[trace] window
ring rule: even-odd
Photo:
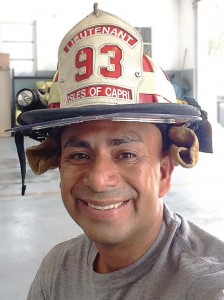
[[[140,34],[143,40],[143,45],[144,49],[143,50],[144,54],[145,54],[151,57],[152,55],[152,50],[151,33],[151,28],[149,27],[136,27],[136,29]]]
[[[36,22],[19,23],[13,22],[1,22],[0,24],[2,45],[2,52],[9,53],[10,57],[10,68],[14,70],[15,75],[31,75],[35,74],[37,68],[36,47]]]

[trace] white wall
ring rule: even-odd
[[[196,29],[194,21],[194,17],[195,9],[192,0],[180,0],[179,21],[179,26],[180,30],[179,41],[180,68],[190,69],[195,67],[195,30]]]
[[[210,38],[213,39],[217,38],[218,34],[224,27],[223,15],[224,7],[223,1],[219,1],[217,0],[212,2],[208,0],[204,0],[198,3],[198,42],[197,46],[199,55],[198,56],[198,98],[199,102],[203,103],[203,108],[207,111],[209,115],[209,119],[215,124],[217,121],[217,97],[224,95],[223,72],[224,60],[224,49],[222,54],[220,53],[219,55],[209,56],[209,51],[208,42]],[[219,6],[217,4],[220,2]]]
[[[183,7],[183,3],[191,3],[191,0],[140,0],[136,1],[118,0],[98,0],[99,8],[112,13],[126,20],[134,26],[145,26],[152,27],[152,56],[164,69],[168,70],[181,68],[181,59],[183,50],[186,41],[180,31],[182,27],[184,31],[184,36],[191,36],[187,33],[188,27],[184,27],[185,18],[181,18],[179,14],[181,8],[181,13],[188,14],[189,4]],[[6,0],[1,8],[0,13],[0,19],[17,20],[37,20],[37,40],[38,70],[51,70],[56,68],[57,60],[57,50],[60,42],[65,33],[80,20],[92,12],[94,0],[73,1],[69,0],[58,1],[48,0],[19,0]],[[190,43],[188,48],[192,47],[192,43]],[[186,20],[190,20],[187,16]]]

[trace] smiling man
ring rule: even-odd
[[[177,100],[174,90],[166,75],[159,66],[143,53],[143,42],[137,31],[130,25],[115,16],[100,10],[95,3],[93,13],[86,17],[67,33],[60,44],[58,59],[58,70],[54,78],[54,87],[51,91],[55,95],[48,108],[24,112],[18,117],[19,127],[13,129],[21,163],[22,183],[22,193],[25,193],[25,159],[23,145],[23,136],[28,136],[42,143],[26,150],[27,159],[34,173],[41,174],[50,169],[59,168],[61,180],[61,192],[63,203],[72,218],[85,232],[80,236],[55,246],[44,259],[30,288],[28,299],[35,300],[47,299],[56,300],[90,300],[160,299],[167,300],[214,300],[223,299],[224,279],[224,244],[188,221],[183,217],[170,211],[161,198],[170,190],[172,172],[176,164],[188,168],[192,167],[197,163],[199,151],[212,152],[211,130],[207,115],[192,98],[189,102]]]
[[[160,198],[168,191],[173,167],[173,163],[170,157],[162,154],[162,139],[160,131],[157,127],[151,124],[133,123],[129,122],[94,121],[70,126],[62,132],[62,151],[59,164],[61,176],[61,187],[64,204],[72,218],[81,226],[89,238],[94,241],[100,253],[95,268],[101,273],[106,273],[120,269],[131,264],[145,253],[154,241],[160,230],[163,219],[163,204]],[[110,260],[107,262],[109,254]]]

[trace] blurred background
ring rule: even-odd
[[[16,118],[20,112],[15,103],[16,93],[24,88],[40,90],[44,99],[49,101],[49,93],[57,66],[57,53],[59,44],[64,35],[79,21],[92,12],[94,1],[86,0],[81,1],[23,0],[2,0],[0,11],[0,166],[0,236],[1,240],[0,255],[0,298],[6,300],[20,300],[25,299],[32,281],[43,257],[56,244],[77,235],[83,231],[70,219],[61,202],[59,185],[60,181],[58,171],[54,170],[37,177],[27,167],[27,189],[25,197],[20,196],[21,185],[20,170],[13,137],[3,130],[17,125]],[[142,36],[144,43],[144,51],[160,64],[167,73],[179,98],[186,96],[195,98],[208,113],[213,129],[214,154],[201,153],[198,165],[193,170],[184,170],[180,167],[176,167],[173,178],[173,187],[164,199],[171,209],[184,215],[189,219],[220,239],[224,240],[224,198],[223,194],[224,146],[224,78],[223,74],[224,64],[224,2],[220,0],[140,0],[136,1],[116,0],[99,0],[99,8],[121,17],[136,27]],[[26,146],[37,143],[25,138]]]

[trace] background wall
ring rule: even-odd
[[[152,57],[166,70],[180,70],[183,62],[183,52],[186,47],[188,48],[188,57],[187,66],[192,68],[194,63],[192,56],[193,51],[192,28],[193,20],[191,0],[147,0],[130,1],[124,0],[98,0],[100,9],[110,12],[124,19],[129,22],[134,26],[144,27],[142,26],[152,27]],[[43,1],[29,0],[8,0],[1,4],[0,16],[0,20],[37,20],[37,44],[38,70],[55,70],[57,63],[57,50],[60,42],[65,33],[80,20],[92,12],[94,0],[84,0],[79,2],[67,0],[59,1],[47,0]],[[184,26],[186,19],[191,26]],[[0,41],[0,53],[1,51],[1,39]]]

